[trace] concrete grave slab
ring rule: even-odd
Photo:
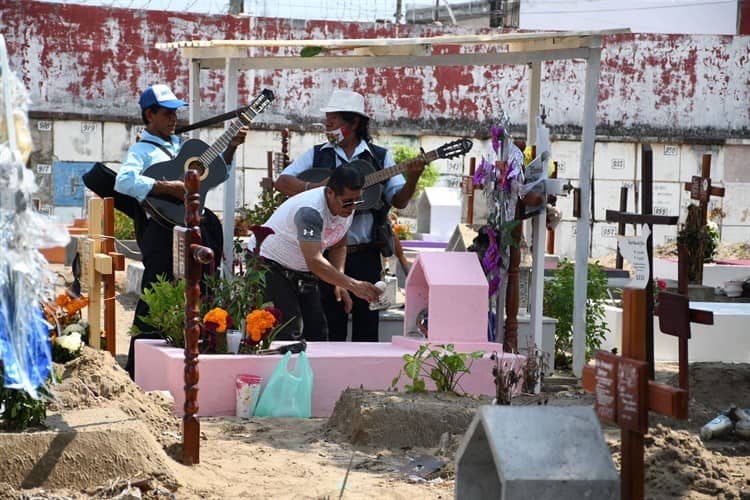
[[[591,407],[506,406],[483,406],[478,411],[467,431],[456,456],[455,498],[463,500],[492,498],[505,500],[526,499],[545,500],[620,499],[620,482],[597,417]]]

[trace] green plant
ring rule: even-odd
[[[0,362],[0,420],[4,429],[11,431],[20,431],[32,427],[42,426],[46,418],[47,402],[52,396],[46,384],[36,389],[41,397],[38,400],[33,398],[23,390],[9,389],[4,387],[4,378],[2,375],[2,365]]]
[[[131,240],[135,239],[135,232],[133,219],[118,210],[114,209],[114,237],[118,240]]]
[[[235,219],[235,236],[243,237],[248,235],[250,226],[264,224],[282,202],[288,198],[286,196],[277,191],[269,192],[264,190],[261,195],[260,201],[251,208],[243,207],[238,209]]]
[[[434,164],[430,163],[425,168],[417,183],[417,186],[413,198],[416,199],[420,196],[424,188],[433,186],[437,181],[439,177],[439,170]],[[419,149],[406,145],[399,144],[390,149],[396,163],[398,164],[417,157],[420,153]],[[404,173],[404,177],[408,177],[408,173]]]
[[[395,390],[403,372],[411,380],[411,384],[404,385],[406,392],[426,392],[426,384],[423,376],[428,376],[435,384],[437,391],[458,393],[460,379],[469,372],[474,359],[481,359],[484,355],[484,351],[477,351],[470,353],[456,352],[454,344],[432,346],[428,344],[422,344],[414,355],[408,354],[403,356],[405,363],[402,369],[392,381],[391,387]]]
[[[246,267],[243,273],[223,277],[217,274],[203,276],[206,292],[201,303],[201,314],[203,315],[210,310],[217,307],[224,309],[231,316],[236,326],[249,312],[262,306],[264,301],[263,292],[265,285],[265,276],[267,268],[260,260],[251,256],[246,262]]]
[[[717,223],[712,221],[708,221],[705,227],[708,237],[704,251],[704,260],[709,262],[713,261],[719,248],[721,241],[721,237]]]
[[[568,366],[572,357],[573,318],[574,302],[574,276],[575,268],[574,263],[565,259],[558,267],[552,279],[545,284],[543,310],[545,315],[554,318],[558,321],[555,339],[555,366],[559,368]],[[594,352],[600,348],[602,341],[609,330],[604,320],[604,303],[607,297],[607,277],[601,266],[597,263],[588,263],[588,274],[587,297],[585,314],[586,332],[586,360],[590,359]]]
[[[164,275],[159,275],[156,282],[152,283],[149,288],[145,289],[140,298],[149,306],[148,314],[139,318],[150,325],[170,343],[177,347],[185,347],[184,331],[185,315],[185,280],[180,280],[173,283],[165,279]]]

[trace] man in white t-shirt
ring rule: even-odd
[[[352,301],[349,292],[368,302],[377,301],[381,292],[372,283],[354,279],[344,274],[346,255],[347,232],[352,223],[356,206],[360,204],[364,179],[356,168],[346,166],[336,169],[325,187],[320,187],[303,192],[286,200],[263,225],[272,229],[274,233],[263,240],[259,254],[269,266],[266,282],[265,296],[283,313],[283,323],[295,316],[295,321],[279,335],[278,339],[290,339],[302,337],[310,341],[328,341],[328,328],[320,297],[319,280],[323,280],[335,287],[347,310],[351,310]],[[248,246],[253,249],[255,242],[252,238]],[[328,249],[328,259],[322,254]]]

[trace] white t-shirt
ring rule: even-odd
[[[289,269],[308,272],[309,270],[300,248],[300,242],[320,242],[322,251],[334,245],[344,237],[352,223],[354,213],[345,218],[333,215],[328,208],[325,196],[325,187],[319,187],[295,195],[281,204],[263,226],[273,229],[274,233],[264,240],[260,249],[261,256],[272,260]],[[252,237],[248,244],[248,249],[253,249],[256,241]]]

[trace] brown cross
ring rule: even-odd
[[[600,418],[618,424],[621,429],[622,448],[621,469],[621,498],[636,500],[644,498],[644,436],[648,430],[648,410],[678,419],[686,419],[688,415],[688,390],[664,385],[648,379],[648,366],[646,362],[646,337],[647,291],[642,289],[624,288],[623,296],[622,356],[600,351],[596,357],[596,365],[584,366],[582,384],[585,391],[596,394],[596,411]]]
[[[711,164],[711,154],[704,154],[702,158],[701,172],[701,176],[692,176],[691,182],[684,184],[684,190],[690,192],[690,199],[698,200],[701,210],[701,221],[704,225],[707,222],[708,204],[710,196],[724,197],[725,193],[725,189],[720,187],[713,187],[711,184],[710,170]]]
[[[690,323],[713,325],[713,312],[709,311],[692,309],[689,306],[689,299],[687,295],[663,291],[659,293],[657,313],[659,317],[659,329],[665,334],[678,337],[679,347],[679,385],[681,389],[689,391],[688,372],[688,341],[691,337]]]

